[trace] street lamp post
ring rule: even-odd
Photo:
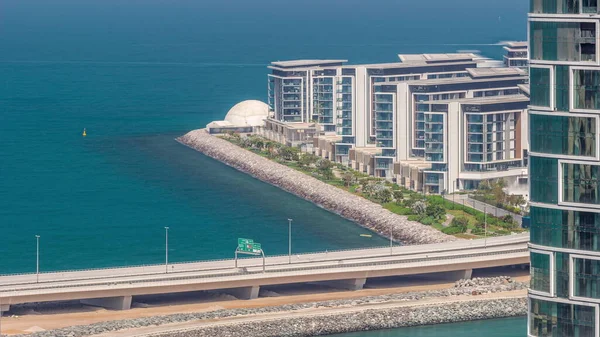
[[[393,224],[394,223],[390,222],[390,255],[393,255]]]
[[[486,207],[484,204],[484,248],[487,248],[487,216]]]
[[[36,283],[39,283],[39,254],[40,252],[39,247],[39,243],[40,235],[35,235],[36,239]]]
[[[165,273],[168,273],[168,233],[169,227],[164,227],[165,229]]]
[[[292,223],[293,219],[289,218],[291,219],[288,219],[288,263],[291,264],[291,258],[292,244],[291,231],[292,227]]]

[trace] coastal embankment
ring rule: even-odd
[[[394,239],[405,244],[422,244],[446,242],[457,240],[457,238],[444,234],[433,228],[413,221],[409,221],[406,216],[397,215],[387,210],[381,206],[368,200],[334,187],[293,169],[277,163],[237,146],[227,141],[211,135],[202,129],[192,131],[178,138],[177,141],[204,154],[258,179],[276,186],[348,219],[385,237],[389,237],[391,228],[393,229]]]
[[[444,288],[420,291],[413,291],[357,297],[351,297],[356,292],[344,292],[349,297],[328,300],[286,303],[295,299],[276,296],[265,299],[270,303],[277,302],[281,304],[266,306],[256,305],[254,301],[216,302],[209,303],[210,307],[205,310],[154,316],[144,316],[144,311],[152,308],[133,309],[140,318],[119,319],[116,313],[113,320],[86,325],[76,325],[72,320],[68,327],[31,333],[30,337],[47,337],[64,336],[75,337],[94,336],[103,337],[162,336],[166,337],[211,336],[277,337],[282,336],[312,336],[346,332],[371,330],[476,320],[522,316],[526,314],[527,305],[526,301],[528,282],[521,282],[505,276],[458,281]],[[6,322],[9,329],[27,316]],[[69,321],[68,315],[53,318],[63,321]],[[236,303],[242,307],[225,308]],[[37,324],[41,324],[41,316],[37,315]],[[362,290],[363,294],[371,290]],[[128,311],[123,315],[132,315]]]
[[[360,331],[366,331],[435,324],[462,322],[467,321],[522,316],[526,315],[526,305],[527,301],[524,295],[499,298],[485,298],[474,300],[459,300],[452,303],[437,302],[425,303],[418,306],[402,305],[376,305],[369,309],[363,308],[349,308],[339,309],[332,312],[296,317],[285,314],[277,314],[275,318],[261,318],[238,319],[231,322],[214,323],[207,326],[190,327],[174,330],[141,334],[133,334],[128,336],[151,337],[204,337],[217,336],[240,337],[308,337]]]

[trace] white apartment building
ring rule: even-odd
[[[507,67],[513,67],[520,68],[524,70],[527,70],[529,62],[528,47],[528,42],[507,42],[503,48],[506,52],[503,59],[504,65]]]
[[[450,105],[441,121],[447,129],[449,123],[462,123],[464,113],[458,113],[463,103],[450,104],[452,100],[457,101],[470,99],[484,107],[488,104],[477,102],[500,97],[510,97],[526,108],[528,99],[522,95],[519,87],[528,83],[527,72],[517,68],[493,68],[495,63],[471,53],[429,54],[399,55],[400,62],[383,64],[345,65],[346,60],[306,60],[273,62],[269,67],[272,71],[268,83],[270,115],[260,133],[272,139],[294,146],[299,145],[310,151],[368,174],[396,181],[409,188],[435,193],[452,192],[457,189],[476,188],[478,180],[506,176],[510,168],[525,166],[523,150],[527,148],[525,137],[518,131],[506,129],[507,135],[504,139],[508,143],[503,150],[506,156],[495,155],[491,161],[486,156],[479,159],[487,171],[495,170],[494,174],[471,173],[473,179],[458,179],[458,174],[472,169],[467,158],[477,158],[467,151],[458,153],[470,157],[456,157],[454,152],[444,155],[445,169],[432,151],[439,146],[427,141],[431,124],[440,117],[434,110],[436,101],[442,101]],[[521,123],[527,110],[522,108],[509,112],[497,111],[494,127],[508,127],[515,118]],[[430,182],[437,174],[437,185],[425,184],[425,172]],[[458,167],[456,174],[446,172],[449,166]],[[498,153],[500,145],[493,144],[493,150]],[[448,138],[451,132],[442,136]]]

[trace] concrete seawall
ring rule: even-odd
[[[425,325],[522,316],[526,315],[527,301],[524,297],[486,300],[473,300],[453,303],[435,304],[424,306],[401,306],[397,307],[346,312],[334,314],[317,315],[291,318],[269,319],[258,320],[249,322],[193,328],[183,330],[149,334],[144,336],[153,337],[193,337],[208,336],[251,337],[308,337],[350,332],[386,329]]]
[[[209,135],[205,130],[194,130],[178,138],[177,141],[258,179],[276,186],[357,223],[384,236],[389,237],[390,227],[393,226],[394,238],[406,244],[422,244],[446,242],[458,239],[442,233],[435,229],[417,222],[409,221],[406,216],[401,216],[388,211],[380,205],[327,184],[307,175],[285,166],[274,162],[217,137]]]

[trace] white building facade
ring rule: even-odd
[[[458,127],[447,123],[463,123],[461,118],[450,118],[447,111],[443,117],[430,110],[433,101],[476,99],[481,100],[512,96],[517,100],[524,100],[519,86],[528,83],[527,73],[517,68],[492,68],[489,61],[474,54],[433,54],[399,55],[400,62],[383,64],[345,65],[346,60],[305,60],[274,62],[268,67],[272,70],[268,83],[270,114],[265,127],[267,137],[295,145],[290,139],[304,141],[308,150],[371,175],[397,181],[408,188],[435,193],[449,192],[478,185],[475,183],[456,183],[458,173],[451,176],[444,172],[443,183],[426,188],[423,179],[424,171],[442,172],[450,165],[449,160],[461,162],[459,172],[465,171],[466,161],[449,153],[440,161],[439,145],[426,136],[449,138],[450,133],[434,136],[430,131],[438,121],[449,130]],[[494,151],[509,154],[487,162],[487,157],[477,159],[491,167],[524,167],[522,151],[527,146],[521,134],[515,138],[513,130],[505,129],[509,136],[502,140],[509,143],[502,151],[494,147]],[[419,175],[411,167],[407,170],[413,178],[406,180],[398,164],[418,167]],[[310,141],[307,130],[300,133],[293,129],[316,128],[311,136],[320,137],[320,141]],[[506,118],[505,128],[516,118],[509,114],[494,118]],[[519,161],[518,165],[500,165],[497,161],[505,162],[510,160]],[[480,177],[506,176],[503,168],[504,173],[484,175]],[[520,122],[525,113],[522,109],[517,115]],[[505,121],[493,120],[496,127]],[[412,179],[420,175],[420,182],[416,183]],[[476,158],[467,151],[464,156]],[[438,166],[445,161],[445,169]]]

